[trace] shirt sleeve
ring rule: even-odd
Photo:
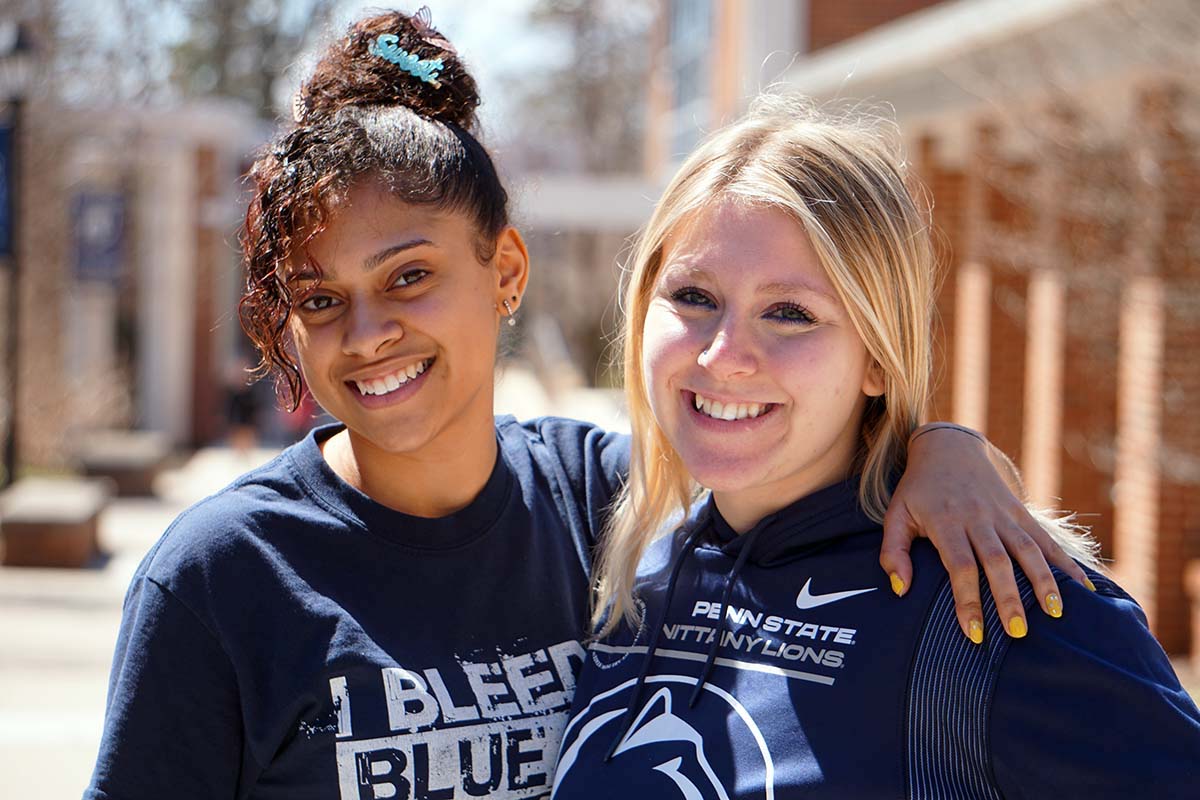
[[[1114,583],[1094,573],[1095,594],[1060,574],[1059,585],[1064,597],[1064,618],[1052,619],[1033,609],[1029,615],[1029,633],[1025,639],[1012,641],[997,678],[989,729],[994,776],[1005,798],[1087,797],[1093,800],[1106,798],[1194,796],[1200,774],[1200,712],[1175,675],[1164,651],[1151,634],[1141,608]]]
[[[608,432],[592,424],[570,420],[548,417],[537,421],[540,437],[556,455],[562,466],[578,507],[585,511],[593,543],[603,531],[610,507],[628,474],[630,451],[630,439],[628,435]]]
[[[187,798],[235,798],[242,770],[243,740],[238,690],[232,664],[214,636],[169,590],[147,577],[137,577],[126,600],[110,681],[103,734],[95,770],[83,800],[110,800],[158,797]]]

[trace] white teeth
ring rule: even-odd
[[[732,421],[750,418],[755,418],[767,410],[768,404],[749,403],[743,404],[735,403],[725,404],[707,399],[697,393],[694,398],[695,408],[710,417],[727,421]]]
[[[411,365],[392,374],[379,378],[363,380],[355,380],[354,382],[360,393],[364,395],[381,395],[386,394],[397,389],[424,372],[429,364],[428,360]]]

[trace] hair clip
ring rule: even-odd
[[[308,103],[304,93],[304,89],[301,85],[292,97],[291,108],[292,115],[294,122],[298,124],[302,122],[308,111]]]
[[[442,88],[438,78],[440,70],[444,68],[444,63],[440,58],[436,59],[422,60],[416,55],[398,46],[399,38],[393,34],[381,34],[368,45],[368,52],[398,66],[404,71],[437,88]]]
[[[438,48],[451,55],[456,55],[457,51],[449,41],[439,35],[432,27],[432,21],[431,12],[428,6],[422,6],[412,16],[410,20],[420,37],[428,44]]]

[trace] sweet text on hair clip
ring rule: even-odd
[[[398,46],[398,37],[393,34],[381,34],[368,45],[368,52],[397,65],[404,71],[437,88],[442,86],[437,79],[444,66],[442,58],[423,60],[416,55]]]

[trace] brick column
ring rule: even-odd
[[[1057,507],[1060,491],[1064,320],[1065,287],[1061,272],[1053,268],[1036,269],[1029,279],[1026,320],[1026,363],[1022,441],[1022,472],[1030,501],[1042,507]]]
[[[1027,252],[1031,226],[1030,199],[1030,165],[1026,162],[1014,161],[1010,155],[1001,155],[998,134],[992,133],[979,165],[983,172],[985,183],[984,242],[986,247],[985,258],[992,268],[989,338],[987,432],[990,439],[1016,462],[1021,464],[1025,376],[1026,305],[1029,263],[1023,252]]]
[[[1131,143],[1133,162],[1139,171],[1130,208],[1130,236],[1126,277],[1122,289],[1118,375],[1117,459],[1115,469],[1114,572],[1128,591],[1141,603],[1156,634],[1161,610],[1158,591],[1159,553],[1160,454],[1162,445],[1162,397],[1164,286],[1159,274],[1162,247],[1163,195],[1160,187],[1161,163],[1162,105],[1153,93],[1145,93],[1138,104],[1134,122],[1137,131]]]
[[[933,405],[928,411],[929,419],[959,419],[955,414],[955,349],[957,338],[954,334],[960,318],[956,306],[958,298],[958,273],[963,255],[964,188],[965,178],[961,168],[944,160],[938,150],[938,140],[931,134],[926,133],[918,141],[916,151],[918,155],[917,170],[922,186],[914,186],[916,198],[925,203],[923,210],[931,219],[939,282],[936,304],[936,315],[933,325]],[[977,421],[982,421],[984,414],[976,414]],[[986,359],[986,343],[982,349]],[[979,314],[976,307],[972,313]]]
[[[956,271],[953,333],[952,337],[954,358],[951,372],[953,383],[953,420],[986,433],[988,426],[988,403],[991,319],[991,271],[986,261],[986,246],[983,239],[990,227],[986,214],[986,187],[984,169],[991,163],[995,131],[985,127],[977,131],[974,152],[969,159],[961,183],[962,206],[961,225],[963,260]]]
[[[1120,291],[1128,244],[1127,222],[1118,204],[1106,200],[1128,196],[1128,154],[1114,142],[1099,142],[1092,138],[1071,161],[1067,178],[1075,193],[1063,223],[1062,246],[1070,271],[1066,294],[1066,331],[1063,384],[1061,507],[1078,513],[1080,522],[1089,526],[1105,558],[1113,557],[1113,490],[1117,413],[1118,321],[1122,314]]]
[[[1025,376],[1022,439],[1022,469],[1029,499],[1041,507],[1056,507],[1060,493],[1063,366],[1065,327],[1065,301],[1064,256],[1059,240],[1063,199],[1068,188],[1062,176],[1062,160],[1068,156],[1064,149],[1039,142],[1037,170],[1030,183],[1031,194],[1028,204],[1032,211],[1031,251],[1032,255],[1026,301],[1025,328]],[[1051,117],[1061,116],[1051,109]]]

